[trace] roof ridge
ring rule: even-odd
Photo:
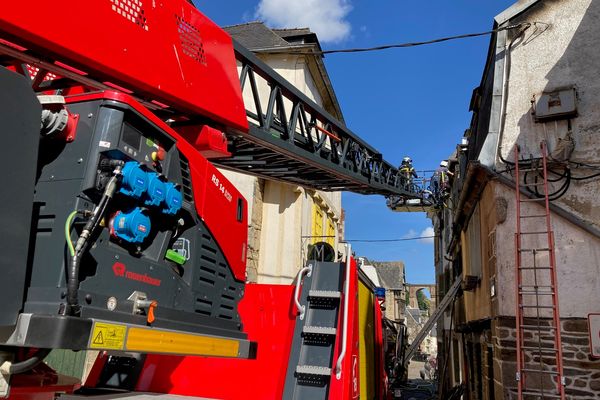
[[[310,30],[310,27],[297,27],[295,28],[270,28],[270,29],[278,31],[296,30],[303,30],[305,29]]]
[[[238,24],[230,25],[223,26],[223,28],[228,28],[242,26],[256,24],[263,24],[264,26],[264,22],[263,21],[255,20],[256,21],[251,21],[243,23]]]

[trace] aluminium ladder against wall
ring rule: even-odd
[[[516,191],[515,275],[516,297],[517,369],[518,398],[565,399],[562,351],[559,311],[554,238],[550,218],[547,158],[546,142],[541,142],[541,158],[525,160],[521,159],[519,146],[515,145],[515,185]],[[523,196],[528,190],[532,197]]]

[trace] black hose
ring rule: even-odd
[[[29,358],[20,362],[12,363],[8,369],[8,374],[18,374],[26,372],[34,368],[42,362],[46,356],[50,353],[51,349],[38,349],[36,353]]]
[[[64,312],[77,314],[78,304],[79,274],[79,268],[80,258],[84,251],[88,240],[95,228],[108,202],[108,198],[105,194],[100,201],[96,209],[96,212],[89,218],[84,227],[82,233],[77,242],[75,253],[72,258],[67,281],[67,308]]]
[[[71,263],[67,277],[67,306],[63,311],[63,316],[68,314],[75,315],[79,313],[78,295],[79,285],[79,265],[81,256],[84,254],[87,248],[89,238],[92,236],[107,209],[108,204],[113,195],[116,188],[120,173],[121,165],[118,165],[115,170],[107,185],[101,200],[84,227],[75,247],[75,253],[71,259]]]

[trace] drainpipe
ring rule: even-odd
[[[501,149],[505,124],[508,93],[508,83],[509,79],[512,47],[516,40],[523,37],[524,31],[530,27],[527,25],[521,29],[515,37],[510,40],[507,46],[505,44],[504,53],[504,59],[502,81],[502,87],[501,102],[499,127],[498,134],[498,138],[494,160],[494,170],[498,160],[499,160],[505,164],[513,164],[513,163],[504,159]],[[505,35],[509,35],[507,31],[504,31]]]

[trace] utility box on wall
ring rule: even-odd
[[[577,96],[575,88],[567,88],[543,93],[535,104],[535,108],[533,114],[536,122],[543,122],[553,120],[572,118],[577,116]]]

